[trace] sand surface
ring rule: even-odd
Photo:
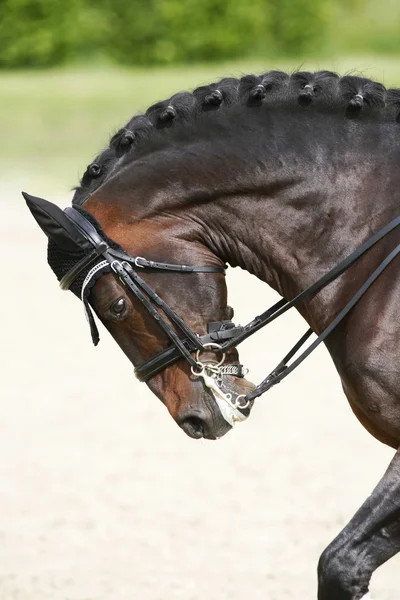
[[[73,295],[61,292],[46,262],[46,240],[31,218],[18,193],[22,183],[16,181],[0,187],[2,279],[1,296],[0,501],[0,600],[311,600],[316,598],[316,567],[319,554],[359,507],[382,475],[394,452],[371,438],[354,417],[341,390],[340,381],[325,349],[319,349],[298,371],[258,402],[250,419],[218,442],[192,441],[181,432],[157,399],[133,377],[131,365],[102,328],[99,348],[92,347],[81,304]],[[242,345],[241,361],[251,368],[251,379],[258,382],[280,359],[306,327],[299,316],[293,313]],[[245,322],[276,300],[274,294],[263,284],[240,270],[228,273],[229,300],[236,310],[235,322]],[[399,556],[380,569],[371,584],[374,600],[398,600],[400,561]]]

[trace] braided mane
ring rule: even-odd
[[[107,178],[111,172],[115,173],[123,158],[128,156],[133,162],[136,157],[172,139],[177,127],[173,124],[180,123],[179,129],[187,128],[205,113],[222,114],[231,107],[240,105],[246,107],[302,107],[306,109],[327,110],[348,119],[365,117],[369,119],[390,121],[400,124],[400,89],[386,89],[384,85],[363,77],[347,75],[343,77],[329,71],[285,73],[275,70],[259,75],[245,75],[241,79],[225,78],[218,82],[195,89],[193,93],[185,92],[177,93],[167,100],[151,105],[144,115],[135,116],[111,138],[109,145],[87,168],[74,194],[73,203],[82,204]]]

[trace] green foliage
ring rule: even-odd
[[[347,0],[0,0],[0,67],[43,67],[79,60],[87,62],[97,55],[108,56],[123,64],[142,65],[185,63],[261,55],[270,57],[280,55],[300,57],[330,51],[364,51],[369,47],[372,51],[395,52],[400,50],[400,3],[395,0]]]
[[[67,0],[0,0],[0,66],[14,67],[27,66],[46,66],[62,63],[77,57],[87,58],[98,52],[109,55],[121,63],[138,65],[217,60],[263,52],[270,55],[277,47],[297,52],[308,45],[310,33],[314,26],[320,33],[323,27],[318,6],[328,0],[314,0],[310,9],[307,1],[301,0],[200,0]]]
[[[194,0],[138,0],[128,3],[124,0],[103,0],[110,17],[110,26],[109,47],[112,54],[122,63],[139,64],[168,63],[201,60],[214,60],[246,54],[259,48],[268,29],[268,13],[266,0],[254,0],[250,3],[246,0]]]
[[[76,7],[73,1],[67,4],[65,10],[61,11],[62,3],[56,0],[19,0],[3,1],[0,7],[0,64],[7,66],[14,66],[29,65],[39,66],[57,63],[65,59],[73,42],[74,34],[72,27]]]
[[[380,53],[385,54],[394,53],[398,54],[400,50],[400,4],[398,0],[382,0],[378,3],[374,0],[352,0],[353,4],[351,8],[343,7],[335,17],[343,23],[341,30],[342,44],[351,52],[359,53],[365,51],[366,45],[371,53]]]
[[[292,55],[309,51],[320,51],[320,47],[326,33],[328,21],[329,3],[325,0],[320,1],[300,0],[270,0],[271,12],[271,30],[278,49],[281,53]]]
[[[99,35],[99,23],[102,23],[101,15],[96,11],[84,0],[0,0],[0,66],[11,67],[33,66],[38,67],[49,66],[62,63],[96,47]]]

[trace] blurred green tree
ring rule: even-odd
[[[109,36],[108,40],[110,52],[121,62],[132,64],[171,63],[199,60],[216,60],[251,53],[263,47],[265,37],[268,37],[268,2],[264,0],[254,0],[249,4],[248,0],[160,0],[134,0],[130,2],[123,0],[101,0],[109,15]]]
[[[15,0],[2,2],[0,6],[0,61],[3,66],[41,66],[59,62],[64,59],[71,44],[71,35],[70,26],[71,22],[70,17],[75,10],[74,2],[66,5],[66,10],[60,11],[61,3],[53,0]]]
[[[325,49],[339,47],[343,37],[349,47],[358,47],[366,43],[365,38],[373,39],[383,47],[396,49],[398,42],[398,11],[391,9],[392,18],[379,28],[371,16],[375,15],[374,0],[239,0],[0,0],[0,67],[41,67],[59,64],[76,59],[89,60],[96,54],[109,56],[121,63],[135,65],[168,64],[179,62],[210,61],[261,54],[270,56],[281,54],[300,56],[311,52],[315,54]],[[335,34],[339,22],[341,27],[341,39]],[[390,41],[383,34],[390,29]],[[399,0],[382,0],[393,4]],[[368,5],[369,11],[363,9]]]
[[[330,5],[330,1],[326,0],[269,0],[270,10],[270,21],[271,31],[276,45],[276,49],[282,53],[292,55],[300,54],[311,50],[314,52],[320,51],[327,32],[327,26],[329,21]]]
[[[74,58],[85,50],[89,51],[98,46],[100,35],[105,29],[100,26],[103,22],[102,15],[84,0],[0,0],[0,66],[7,67],[39,67],[55,65]]]

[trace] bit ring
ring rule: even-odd
[[[248,400],[243,404],[240,403],[240,399],[246,397],[245,394],[240,394],[242,395],[237,396],[234,403],[236,408],[243,410],[247,409],[249,407],[250,403],[250,401]]]
[[[196,361],[199,365],[203,364],[200,360],[200,354],[208,348],[215,349],[213,350],[219,351],[221,350],[221,346],[220,344],[209,342],[211,343],[204,344],[203,348],[196,351]],[[221,366],[225,361],[226,353],[222,352],[222,357],[220,361],[216,363],[213,367],[217,368]]]

